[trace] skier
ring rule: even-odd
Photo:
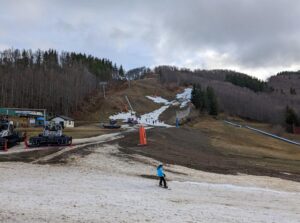
[[[163,170],[163,166],[161,163],[157,168],[157,175],[160,179],[159,184],[160,187],[162,187],[162,183],[164,184],[164,188],[168,188],[167,183],[166,185],[165,175]]]

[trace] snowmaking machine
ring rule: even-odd
[[[37,136],[31,137],[29,140],[29,145],[30,147],[49,146],[67,146],[72,144],[72,137],[64,135],[62,131],[63,127],[59,124],[53,123],[51,122],[44,127],[43,133],[42,133]]]
[[[9,148],[18,144],[23,141],[25,137],[21,135],[22,134],[16,131],[15,132],[15,127],[12,121],[2,119],[1,121],[0,119],[0,150],[5,150]]]

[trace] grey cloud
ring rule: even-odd
[[[128,69],[134,66],[151,65],[157,65],[161,63],[171,63],[175,65],[205,68],[223,68],[232,67],[241,70],[251,70],[252,74],[259,76],[262,69],[268,72],[278,69],[300,68],[300,30],[298,21],[300,17],[300,1],[294,0],[191,0],[187,1],[179,0],[155,0],[151,1],[129,0],[114,0],[110,1],[98,0],[56,0],[48,1],[36,0],[28,2],[0,0],[1,8],[0,7],[1,31],[7,35],[0,35],[0,47],[8,45],[25,48],[36,47],[37,43],[44,43],[43,47],[53,46],[61,50],[71,50],[80,51],[106,57],[123,64]],[[15,36],[21,37],[19,41]]]

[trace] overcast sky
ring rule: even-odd
[[[300,70],[300,0],[294,0],[132,0],[17,0],[0,0],[0,49],[10,48],[43,49],[53,48],[60,50],[82,52],[110,59],[118,64],[123,64],[126,70],[141,66],[153,66],[162,64],[175,65],[181,67],[208,69],[232,69],[263,78],[282,70]]]

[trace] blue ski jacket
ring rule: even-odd
[[[157,167],[157,176],[160,177],[164,177],[164,173],[163,168],[161,165]]]

